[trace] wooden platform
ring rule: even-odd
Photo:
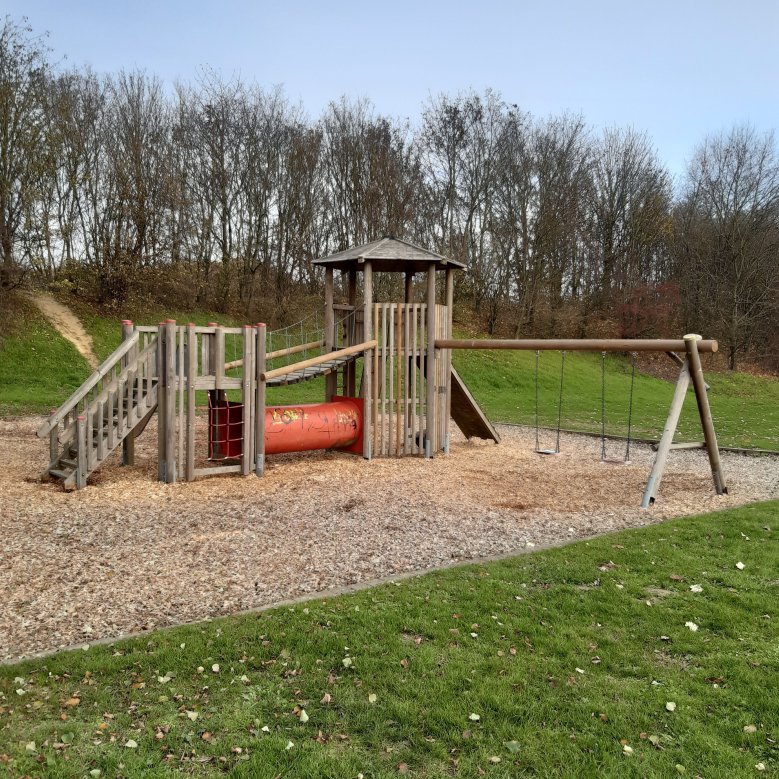
[[[452,366],[451,371],[451,416],[464,435],[468,438],[476,437],[484,439],[491,439],[496,443],[500,443],[500,436],[475,400],[456,370]]]

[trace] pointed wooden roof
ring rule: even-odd
[[[374,272],[425,272],[429,264],[435,262],[438,270],[449,268],[462,269],[466,267],[463,263],[453,260],[404,240],[387,236],[370,243],[350,248],[330,256],[314,260],[313,264],[331,267],[342,270],[360,270],[366,260],[370,260]]]

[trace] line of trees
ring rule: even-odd
[[[369,101],[340,99],[313,120],[278,89],[267,90],[205,71],[195,84],[179,84],[169,92],[156,77],[140,71],[101,76],[84,69],[66,71],[51,64],[44,37],[7,17],[0,33],[0,293],[26,280],[68,278],[101,302],[123,301],[130,294],[166,289],[164,279],[180,280],[174,291],[191,299],[180,301],[254,313],[273,303],[279,316],[292,315],[296,296],[320,290],[312,259],[393,233],[465,262],[468,270],[458,287],[458,300],[471,307],[489,332],[584,335],[612,331],[631,337],[694,330],[722,339],[732,368],[744,353],[779,365],[779,341],[773,325],[779,315],[779,152],[774,136],[743,126],[705,138],[693,152],[687,172],[677,191],[647,135],[630,128],[611,128],[597,133],[578,115],[536,118],[491,91],[430,98],[413,124],[377,114]]]

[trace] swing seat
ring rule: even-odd
[[[537,449],[536,448],[535,453],[545,455],[558,455],[562,452],[556,450],[550,449]]]
[[[625,465],[630,464],[630,460],[610,458],[605,459],[601,459],[600,462],[601,464],[620,465]]]

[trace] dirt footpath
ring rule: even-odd
[[[38,483],[37,474],[45,467],[48,443],[34,437],[40,418],[0,421],[0,658],[4,659],[236,611],[406,571],[420,570],[663,520],[670,517],[719,509],[779,496],[779,459],[723,454],[723,465],[731,495],[715,497],[704,451],[673,451],[657,505],[648,511],[638,508],[653,454],[647,446],[635,445],[631,465],[600,464],[598,439],[564,435],[561,456],[536,456],[531,431],[501,426],[502,444],[454,442],[451,454],[427,462],[419,458],[363,460],[350,455],[313,453],[272,458],[265,478],[230,476],[166,486],[156,482],[156,429],[153,422],[137,444],[137,466],[122,468],[117,453],[82,492],[64,493],[59,485]]]

